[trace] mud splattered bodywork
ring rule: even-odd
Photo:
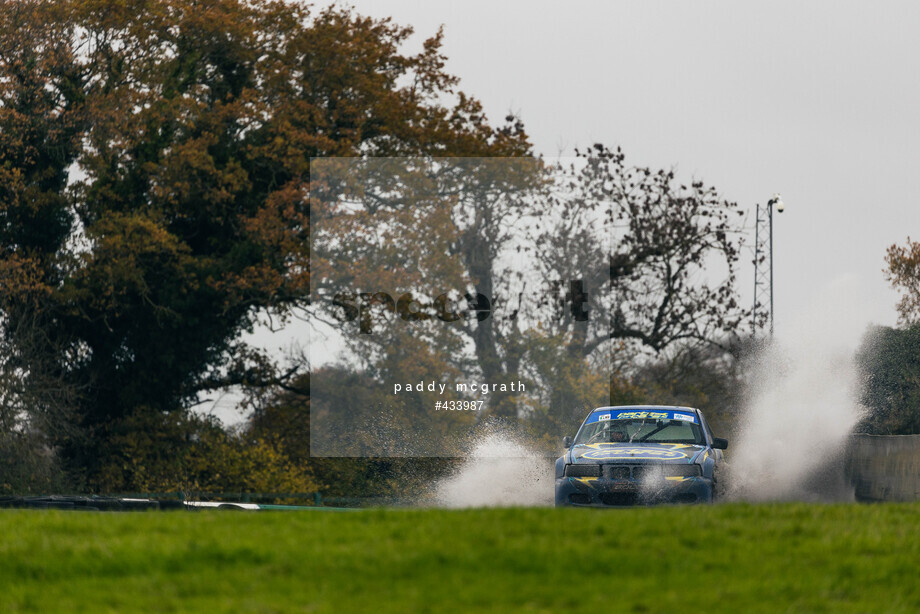
[[[663,406],[623,406],[598,408],[588,415],[565,454],[555,462],[555,502],[557,506],[589,506],[602,507],[670,502],[681,503],[711,502],[718,489],[719,470],[726,441],[713,437],[701,412],[691,408]]]

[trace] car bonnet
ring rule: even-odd
[[[579,464],[584,463],[614,462],[623,463],[644,463],[648,462],[685,464],[694,462],[706,450],[706,446],[685,444],[644,442],[638,443],[621,442],[623,443],[604,443],[580,444],[573,447],[570,451],[571,462]]]

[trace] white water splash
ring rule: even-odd
[[[744,416],[739,435],[732,443],[729,456],[730,497],[750,500],[804,500],[852,499],[852,489],[845,483],[842,467],[848,437],[863,411],[857,401],[859,384],[854,359],[856,342],[867,326],[855,297],[860,296],[852,278],[833,283],[820,294],[815,306],[785,330],[752,366],[753,394]]]
[[[434,498],[437,505],[450,508],[469,507],[538,506],[553,505],[554,481],[552,460],[530,449],[514,436],[500,430],[494,430],[479,438],[472,447],[469,457],[456,473],[446,478],[437,485]]]

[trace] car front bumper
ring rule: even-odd
[[[661,478],[640,483],[632,480],[615,480],[602,477],[587,478],[562,477],[555,480],[555,506],[594,507],[608,507],[658,504],[663,503],[708,503],[712,501],[712,480],[705,477],[671,478]]]

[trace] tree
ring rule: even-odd
[[[253,438],[273,441],[295,467],[307,468],[321,486],[324,497],[331,497],[366,500],[370,498],[392,501],[416,501],[429,494],[432,485],[440,476],[457,467],[456,459],[440,457],[410,458],[399,457],[375,458],[357,456],[345,457],[317,457],[311,448],[311,403],[317,401],[309,394],[281,389],[261,403],[252,414],[243,433],[244,438]],[[361,410],[363,405],[373,401],[373,385],[365,375],[337,368],[331,368],[323,372],[302,375],[296,384],[299,390],[310,390],[310,376],[329,378],[336,382],[327,388],[338,395],[333,398],[320,399],[319,403],[326,406],[335,405],[346,416]],[[361,439],[374,431],[373,426],[360,425],[347,435],[351,438],[344,448],[353,453],[361,451],[347,446],[361,443]],[[445,456],[454,455],[456,451],[452,449],[441,452]],[[327,410],[320,408],[317,413],[321,415]],[[401,412],[409,409],[401,406]]]
[[[534,353],[533,342],[525,362],[548,373],[565,372],[580,363],[579,373],[605,373],[609,381],[609,403],[630,402],[652,399],[664,402],[705,398],[703,391],[692,391],[697,384],[716,393],[722,382],[707,382],[695,364],[714,366],[727,356],[740,325],[750,314],[738,305],[736,272],[741,245],[740,210],[701,181],[678,185],[674,171],[627,166],[623,151],[596,144],[566,166],[559,164],[552,171],[553,182],[542,195],[534,247],[542,278],[556,282],[555,290],[533,309],[541,323],[529,335],[558,342],[558,351]],[[588,410],[578,392],[585,386],[571,387],[571,379],[554,375],[541,379],[553,403],[542,411],[551,413],[550,421],[564,424]]]
[[[265,313],[282,320],[309,303],[308,193],[311,156],[389,156],[423,152],[451,155],[482,155],[523,139],[521,132],[488,125],[477,102],[455,91],[456,79],[444,72],[440,32],[425,42],[419,55],[405,55],[399,50],[412,30],[331,7],[314,14],[300,4],[257,0],[152,1],[142,0],[28,0],[0,5],[0,280],[3,284],[2,320],[6,331],[34,322],[56,362],[50,370],[78,391],[72,411],[79,435],[57,440],[71,466],[84,469],[97,488],[104,448],[138,409],[155,415],[183,411],[205,391],[229,385],[270,385],[280,383],[277,365],[239,340]],[[21,368],[27,381],[39,372],[26,363]]]
[[[633,340],[656,353],[677,342],[717,344],[726,336],[735,333],[750,314],[737,303],[736,271],[743,233],[736,223],[744,215],[737,205],[720,197],[716,190],[695,179],[689,186],[677,183],[675,171],[626,166],[623,151],[598,144],[586,152],[579,152],[577,163],[557,170],[561,173],[560,187],[551,194],[544,215],[554,222],[557,216],[563,222],[545,230],[537,244],[544,246],[539,259],[547,265],[547,275],[562,278],[580,273],[589,275],[596,294],[590,302],[598,317],[566,320],[568,327],[575,333],[576,351],[587,356],[607,340]]]
[[[51,346],[38,323],[22,318],[13,319],[17,327],[7,326],[0,340],[0,446],[7,461],[0,471],[0,488],[12,493],[39,492],[50,492],[56,489],[74,490],[78,487],[61,465],[57,457],[55,442],[79,435],[73,427],[72,413],[79,391],[60,373],[59,354],[66,355],[65,348]]]
[[[558,450],[561,435],[574,433],[590,410],[607,402],[614,404],[626,404],[642,401],[639,388],[633,385],[628,376],[608,371],[608,365],[593,364],[586,357],[571,353],[572,339],[549,336],[544,330],[535,329],[527,332],[524,337],[523,374],[531,392],[517,401],[525,408],[526,429],[535,440],[540,440],[545,451],[551,453]]]
[[[356,360],[366,360],[365,370],[373,371],[394,342],[392,327],[422,339],[460,372],[492,384],[527,378],[535,395],[529,398],[506,391],[488,398],[490,414],[509,418],[542,416],[541,402],[566,399],[563,413],[584,412],[588,399],[576,389],[595,390],[564,373],[618,374],[619,379],[629,378],[628,367],[641,349],[657,353],[677,345],[723,345],[750,314],[738,305],[735,273],[741,246],[740,211],[698,180],[689,186],[676,185],[675,173],[626,166],[624,154],[599,145],[579,155],[572,167],[549,166],[532,159],[427,159],[381,165],[374,160],[343,163],[329,169],[328,184],[337,188],[319,196],[324,229],[314,247],[314,256],[320,254],[327,288],[314,279],[314,287],[331,293],[344,287],[354,333],[346,336]],[[434,297],[453,287],[455,297],[481,295],[489,306],[484,316],[446,323],[438,315]],[[419,307],[423,322],[400,323],[397,296],[429,296]],[[360,332],[356,323],[359,312],[369,314]],[[545,422],[561,424],[569,419],[559,416]],[[331,300],[326,305],[342,308],[342,301]],[[611,382],[618,391],[623,382]]]
[[[920,345],[920,243],[914,242],[908,237],[905,246],[894,244],[888,248],[885,259],[887,267],[884,271],[887,280],[902,293],[897,309],[902,328],[874,327],[867,332],[855,358],[863,374],[862,404],[869,409],[857,429],[875,434],[920,434],[920,354],[917,350]]]
[[[285,455],[277,438],[225,431],[216,419],[177,413],[166,415],[139,408],[132,415],[120,421],[110,434],[110,443],[102,452],[105,456],[98,479],[112,492],[124,493],[141,492],[181,492],[193,498],[199,493],[311,493],[319,490],[319,483],[315,480],[310,466],[296,462]]]
[[[696,407],[704,410],[708,422],[716,435],[727,437],[734,433],[737,427],[747,390],[744,356],[754,350],[746,340],[735,344],[727,351],[716,345],[677,347],[670,351],[663,352],[652,361],[641,365],[636,371],[633,378],[634,384],[642,390],[642,396],[663,404]]]
[[[874,327],[867,332],[856,355],[856,361],[863,375],[862,403],[868,411],[856,430],[873,434],[920,434],[920,326],[915,325],[905,329]]]
[[[897,307],[901,324],[907,326],[920,323],[920,242],[912,242],[908,236],[906,246],[899,246],[895,244],[889,247],[886,254],[887,269],[885,271],[886,278],[894,287],[903,293]]]
[[[404,382],[422,373],[417,369],[393,368],[412,364],[413,360],[393,361],[393,355],[414,347],[414,361],[420,365],[441,364],[426,375],[441,380],[452,372],[480,382],[505,383],[517,373],[520,353],[512,350],[517,331],[512,310],[514,298],[498,263],[507,257],[508,246],[520,238],[516,223],[529,213],[528,195],[543,176],[540,162],[519,154],[528,152],[521,125],[517,124],[503,138],[493,139],[477,158],[420,157],[415,159],[335,161],[324,163],[319,183],[328,188],[314,193],[313,282],[317,318],[325,317],[343,333],[353,361],[360,361],[379,381]],[[485,400],[492,415],[515,415],[515,401],[504,391],[497,391]],[[325,380],[314,380],[314,390],[325,389]],[[466,318],[446,314],[474,310]],[[430,419],[430,407],[419,420]],[[412,304],[413,314],[401,313]],[[413,344],[411,338],[425,342]]]

